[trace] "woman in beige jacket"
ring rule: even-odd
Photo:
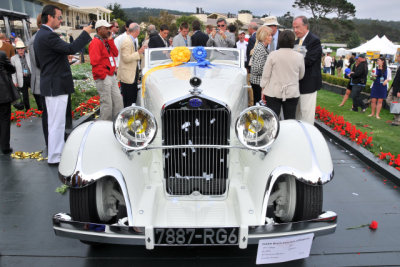
[[[299,81],[303,78],[305,70],[304,59],[303,55],[293,50],[295,40],[295,36],[293,32],[288,30],[279,33],[278,42],[280,48],[270,53],[264,67],[260,85],[263,91],[263,99],[266,101],[267,107],[271,108],[278,116],[282,106],[285,119],[295,119],[296,108],[300,94],[299,89]]]

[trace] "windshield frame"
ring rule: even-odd
[[[204,47],[207,52],[207,58],[212,64],[225,65],[235,66],[237,67],[244,68],[244,51],[240,49],[235,48],[215,47]],[[160,54],[161,53],[170,53],[175,47],[165,47],[163,48],[149,48],[145,50],[145,70],[151,69],[151,68],[162,65],[172,63],[172,60],[166,57],[166,60],[152,60],[151,58],[154,53]],[[233,60],[227,59],[219,59],[215,58],[210,60],[213,55],[213,51],[222,55],[224,53],[237,53],[237,57]],[[196,62],[192,56],[190,62]],[[192,51],[194,47],[187,47]]]

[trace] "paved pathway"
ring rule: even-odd
[[[51,216],[60,211],[69,211],[68,197],[53,192],[60,184],[57,175],[57,168],[49,167],[46,162],[38,162],[34,160],[15,160],[0,154],[0,266],[60,266],[176,266],[255,266],[257,247],[253,246],[246,250],[231,247],[217,248],[158,248],[151,252],[141,247],[121,246],[108,246],[100,248],[91,248],[75,240],[56,237],[52,229]],[[328,140],[335,167],[335,179],[324,187],[324,209],[336,211],[339,215],[338,227],[335,234],[318,238],[314,241],[310,257],[306,259],[282,264],[278,266],[357,266],[400,265],[400,189],[360,161],[348,152]],[[41,150],[45,147],[40,126],[40,119],[33,119],[32,123],[24,120],[21,128],[12,128],[12,145],[14,149],[29,152]],[[378,230],[372,231],[367,228],[352,230],[345,230],[349,227],[368,223],[372,220],[377,220],[379,224]]]

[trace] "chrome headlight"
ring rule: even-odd
[[[144,148],[148,146],[153,140],[156,134],[157,130],[157,125],[156,121],[154,117],[149,111],[144,108],[137,106],[132,106],[123,109],[118,115],[114,122],[114,134],[116,138],[122,145],[124,147],[130,150],[139,150]]]
[[[266,107],[260,106],[254,106],[246,109],[240,114],[236,122],[236,133],[239,140],[243,145],[251,149],[263,149],[269,147],[273,143],[277,136],[279,132],[279,121],[277,115],[270,109]]]

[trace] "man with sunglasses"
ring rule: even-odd
[[[70,65],[67,57],[78,52],[87,44],[92,40],[89,34],[93,31],[91,25],[84,27],[82,32],[76,40],[72,43],[68,43],[62,40],[55,31],[59,28],[63,20],[61,10],[57,7],[53,5],[46,5],[42,11],[42,25],[35,38],[34,45],[34,49],[37,67],[41,69],[40,80],[40,89],[41,95],[45,97],[45,101],[48,115],[48,163],[51,165],[56,165],[60,162],[62,150],[65,142],[64,139],[68,98],[70,94],[74,93],[74,87]]]
[[[236,42],[235,41],[235,35],[227,30],[227,23],[225,19],[220,17],[217,21],[217,29],[213,29],[213,30],[209,36],[209,40],[207,42],[207,46],[210,47],[234,47]]]
[[[111,33],[112,39],[115,39],[118,35],[119,30],[119,26],[118,22],[114,20],[114,21],[111,22]]]

